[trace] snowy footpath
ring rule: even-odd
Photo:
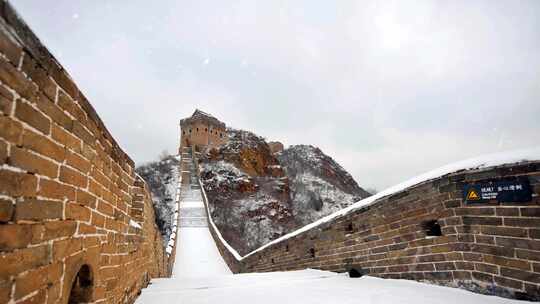
[[[382,279],[370,277],[349,278],[347,274],[338,274],[330,272],[309,269],[300,271],[244,274],[233,275],[221,257],[214,242],[207,226],[202,201],[183,201],[180,206],[180,225],[176,259],[172,279],[154,279],[135,302],[141,304],[158,304],[233,303],[237,304],[248,303],[252,304],[315,303],[409,303],[413,304],[426,303],[457,303],[461,304],[478,303],[486,304],[505,303],[524,303],[524,302],[476,294],[463,290],[420,283],[414,281]]]

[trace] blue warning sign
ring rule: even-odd
[[[498,202],[528,202],[532,200],[532,193],[530,184],[528,178],[524,177],[513,180],[494,180],[477,183],[469,183],[464,185],[463,192],[463,199],[467,204],[487,202],[496,200]]]

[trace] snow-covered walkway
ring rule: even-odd
[[[309,269],[300,271],[244,274],[233,275],[230,271],[220,255],[211,236],[204,217],[203,203],[199,201],[185,201],[180,204],[180,225],[175,267],[173,271],[173,277],[169,279],[154,279],[149,287],[143,290],[136,303],[143,304],[157,303],[161,304],[230,303],[240,304],[245,303],[269,304],[300,303],[367,303],[409,303],[413,304],[426,303],[455,303],[466,304],[479,303],[486,304],[519,303],[523,302],[476,294],[463,290],[420,283],[414,281],[381,279],[368,277],[353,279],[344,274]]]

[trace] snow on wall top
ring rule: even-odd
[[[498,153],[485,155],[449,164],[417,176],[398,184],[367,198],[361,200],[348,207],[322,218],[321,219],[280,237],[241,257],[236,250],[229,245],[213,222],[211,216],[209,219],[220,240],[236,259],[240,261],[268,247],[305,232],[332,220],[343,216],[363,207],[369,206],[378,200],[424,182],[449,174],[464,170],[480,169],[502,165],[531,161],[536,161],[540,160],[540,147],[536,147],[531,149],[518,150]],[[201,183],[201,188],[206,201],[206,194]]]

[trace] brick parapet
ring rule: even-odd
[[[540,162],[526,162],[487,168],[457,172],[424,182],[389,196],[381,198],[373,203],[294,236],[271,245],[238,260],[227,250],[218,237],[214,238],[225,260],[235,272],[253,272],[284,271],[311,268],[340,272],[345,272],[353,268],[368,275],[386,278],[414,280],[467,289],[477,292],[521,299],[540,300]],[[470,205],[464,204],[462,191],[465,184],[493,180],[513,180],[519,177],[528,179],[534,192],[532,201],[523,203],[494,202]],[[427,236],[424,224],[435,219],[441,228],[441,236]]]
[[[77,275],[87,277],[80,296],[87,302],[104,303],[131,303],[151,278],[169,275],[169,263],[155,221],[150,193],[145,183],[135,175],[133,162],[114,140],[93,108],[64,69],[39,41],[6,1],[0,2],[0,303],[66,303],[74,291],[72,287]],[[89,269],[88,274],[84,274],[84,269]]]

